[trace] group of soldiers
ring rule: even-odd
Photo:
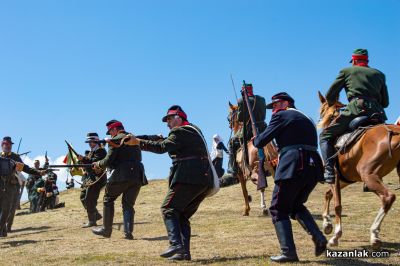
[[[318,182],[332,184],[334,180],[332,155],[335,151],[333,147],[336,138],[349,130],[348,125],[351,120],[362,115],[369,116],[378,112],[385,121],[386,117],[384,109],[390,104],[384,74],[377,70],[369,67],[367,49],[358,49],[353,52],[350,67],[343,69],[327,93],[327,102],[332,105],[337,99],[341,90],[345,89],[349,103],[342,113],[320,134],[320,143],[323,161],[318,152],[318,138],[315,124],[311,119],[295,107],[295,100],[286,92],[276,93],[267,105],[265,98],[254,94],[251,86],[242,89],[246,96],[238,102],[238,119],[243,125],[243,129],[230,140],[229,151],[230,157],[228,175],[236,177],[238,169],[234,157],[239,147],[250,140],[256,148],[263,148],[268,142],[275,141],[279,151],[279,159],[274,178],[275,182],[270,209],[271,216],[280,245],[281,253],[277,256],[272,256],[271,260],[277,262],[290,262],[299,261],[292,233],[291,219],[297,220],[310,236],[315,246],[315,255],[319,256],[326,250],[327,240],[318,227],[309,211],[304,205]],[[101,144],[97,133],[89,133],[86,138],[91,150],[88,155],[78,157],[82,163],[91,164],[85,171],[83,186],[81,197],[83,205],[87,209],[88,221],[83,227],[91,227],[96,225],[96,221],[103,219],[103,225],[92,229],[93,233],[107,238],[111,237],[114,214],[114,202],[121,194],[125,239],[133,239],[134,214],[134,205],[142,186],[147,184],[141,152],[146,151],[159,154],[168,153],[172,161],[172,165],[168,180],[168,191],[161,206],[162,214],[169,240],[169,247],[159,256],[173,260],[191,260],[190,246],[191,238],[191,228],[190,219],[210,192],[215,187],[213,167],[202,132],[197,126],[189,122],[187,115],[180,106],[174,105],[168,109],[166,114],[162,119],[170,129],[169,136],[151,135],[134,136],[126,131],[121,121],[113,120],[106,123],[107,133],[112,137],[106,140],[109,147],[107,153]],[[6,182],[2,180],[2,186],[7,189],[0,191],[1,211],[0,228],[3,233],[10,208],[17,186],[15,179]],[[226,148],[222,147],[220,138],[216,136],[215,143],[214,165],[223,167],[219,159]],[[97,211],[96,206],[100,190],[105,186],[102,215]],[[23,171],[36,175],[44,175],[42,171],[24,166]],[[267,108],[272,110],[271,120],[267,126],[265,122]],[[260,134],[254,136],[250,123],[253,123]],[[13,153],[3,155],[12,156],[14,161],[22,161]],[[106,168],[112,171],[108,179],[104,177]],[[251,112],[254,121],[250,121]]]

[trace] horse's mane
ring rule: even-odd
[[[318,91],[320,102],[321,102],[320,111],[320,120],[317,124],[318,128],[324,128],[328,127],[331,123],[339,114],[338,110],[346,105],[340,102],[337,97],[334,103],[330,106],[329,105],[325,97],[319,92]]]

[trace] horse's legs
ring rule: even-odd
[[[372,175],[364,176],[363,175],[363,179],[366,183],[368,187],[378,195],[382,202],[382,206],[379,210],[377,215],[370,229],[370,242],[373,249],[380,249],[382,242],[379,236],[380,228],[384,218],[387,214],[396,198],[396,196],[385,187],[380,177],[376,175]]]
[[[248,216],[249,214],[250,208],[249,201],[249,197],[246,185],[246,181],[244,175],[242,173],[238,173],[238,177],[240,182],[243,194],[243,195],[245,202],[245,206],[243,216]]]
[[[325,199],[324,206],[324,210],[322,215],[323,219],[323,228],[324,234],[329,234],[331,233],[333,229],[332,222],[330,215],[330,202],[333,197],[333,195],[332,188],[329,188],[325,193]]]
[[[397,166],[397,172],[399,179],[399,187],[395,190],[399,190],[400,188],[400,162]]]
[[[333,197],[333,187],[331,186],[325,193],[325,200],[324,207],[324,211],[322,215],[323,219],[323,226],[324,234],[331,234],[333,229],[332,222],[330,215],[330,203]],[[349,183],[340,182],[340,188],[342,189],[349,185]]]
[[[341,196],[341,189],[339,177],[340,176],[336,175],[335,184],[331,186],[331,188],[334,192],[335,210],[335,230],[334,234],[330,240],[329,239],[328,245],[332,247],[334,246],[338,246],[338,241],[339,239],[342,235],[342,230],[341,217],[342,213]]]
[[[268,208],[266,207],[265,198],[265,189],[261,189],[260,192],[261,199],[260,202],[260,206],[262,210],[263,214],[263,215],[268,216],[269,214]]]

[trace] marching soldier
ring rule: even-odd
[[[384,110],[389,104],[389,97],[384,74],[378,70],[368,66],[368,51],[365,49],[356,49],[353,53],[351,61],[352,66],[341,70],[338,76],[326,94],[326,99],[329,105],[335,103],[339,96],[340,91],[344,88],[349,102],[344,111],[333,121],[331,125],[323,130],[320,135],[320,141],[321,153],[325,163],[325,167],[324,178],[327,183],[333,184],[335,179],[334,165],[335,161],[333,157],[335,153],[334,143],[339,136],[349,130],[348,125],[353,119],[359,116],[369,116],[375,113],[381,113],[383,120],[387,120]]]
[[[165,225],[167,230],[170,247],[159,256],[173,260],[191,260],[190,248],[191,228],[189,220],[197,210],[200,204],[206,196],[209,188],[213,186],[213,177],[208,159],[208,155],[205,144],[199,128],[188,122],[186,114],[179,105],[174,105],[168,109],[167,115],[163,117],[162,121],[166,123],[171,130],[167,138],[161,138],[157,136],[142,137],[142,139],[134,138],[131,139],[132,143],[139,143],[142,150],[161,154],[168,152],[173,164],[169,177],[169,189],[161,208]]]
[[[15,170],[13,173],[7,176],[2,176],[0,182],[0,237],[7,237],[7,229],[6,225],[10,215],[15,215],[15,212],[12,213],[15,203],[15,197],[20,196],[18,195],[19,187],[18,180],[15,174]],[[29,174],[34,174],[43,176],[45,173],[45,171],[39,171],[35,169],[31,168],[23,163],[19,155],[11,151],[13,143],[11,137],[3,137],[2,146],[2,150],[1,157],[11,160],[22,165],[22,171]]]
[[[107,180],[106,171],[100,171],[96,172],[93,168],[88,167],[85,169],[85,173],[82,179],[82,184],[80,198],[83,205],[87,211],[88,218],[88,222],[82,226],[85,228],[96,226],[96,221],[102,219],[102,217],[98,211],[96,207],[99,196],[101,190],[105,185]],[[98,143],[99,137],[97,133],[88,133],[86,142],[89,144],[90,150],[88,154],[84,156],[78,156],[79,161],[84,164],[90,164],[101,160],[106,157],[107,151]]]
[[[129,240],[133,239],[134,213],[135,215],[134,205],[140,190],[141,186],[145,184],[145,178],[144,167],[141,161],[142,160],[141,151],[138,145],[132,146],[115,143],[121,143],[124,138],[127,138],[128,134],[124,129],[123,124],[116,120],[111,120],[106,125],[108,129],[107,134],[112,136],[112,139],[108,141],[109,147],[108,153],[105,158],[99,161],[93,163],[94,169],[104,169],[109,168],[113,171],[106,184],[105,193],[103,200],[103,226],[101,227],[92,229],[93,233],[107,238],[111,237],[114,212],[114,202],[122,193],[122,203],[124,227],[125,239]]]
[[[294,242],[290,217],[297,220],[304,229],[310,234],[315,245],[315,255],[319,257],[326,249],[327,240],[318,227],[310,213],[304,205],[312,191],[318,182],[323,180],[323,168],[321,159],[317,151],[318,141],[316,128],[312,120],[296,109],[294,105],[294,99],[284,92],[276,94],[272,98],[272,102],[266,106],[272,110],[272,116],[269,124],[265,131],[255,138],[253,142],[254,146],[258,148],[262,148],[274,139],[278,146],[280,155],[278,164],[275,175],[275,182],[270,209],[272,219],[281,248],[281,255],[270,257],[273,262],[287,262],[298,261],[298,258]]]
[[[253,136],[252,128],[249,113],[247,109],[246,103],[241,97],[238,102],[238,109],[237,118],[239,122],[243,123],[243,129],[236,134],[231,138],[229,146],[229,158],[227,174],[223,175],[223,179],[231,179],[233,175],[234,179],[237,174],[238,167],[235,159],[237,150],[240,148],[241,139],[243,139],[243,143],[247,143]],[[265,119],[266,117],[266,102],[264,97],[258,95],[254,95],[253,90],[252,84],[245,84],[246,88],[242,91],[247,91],[250,106],[252,106],[252,110],[254,115],[255,121],[255,125],[259,132],[263,132],[266,127]],[[246,157],[245,157],[247,161],[247,145],[244,145]]]

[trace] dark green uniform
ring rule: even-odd
[[[188,126],[180,126],[172,129],[167,138],[156,141],[152,140],[140,140],[140,149],[160,154],[168,152],[173,164],[170,170],[169,179],[169,189],[161,208],[165,224],[167,229],[170,245],[176,247],[183,247],[189,255],[190,253],[190,243],[191,229],[189,219],[197,210],[200,204],[206,196],[209,189],[213,187],[213,178],[208,159],[208,155],[202,137],[192,128]],[[196,127],[199,132],[201,131]]]
[[[96,207],[99,196],[101,190],[105,185],[107,180],[107,176],[105,172],[98,174],[97,175],[91,167],[87,167],[85,170],[85,174],[82,178],[82,184],[80,198],[83,205],[87,211],[89,221],[89,225],[90,224],[96,225],[96,220],[101,219],[101,217]],[[91,151],[90,151],[88,155],[83,158],[82,163],[85,164],[90,164],[101,160],[105,158],[108,152],[102,147],[98,147]]]
[[[114,213],[114,202],[122,193],[122,203],[124,226],[124,231],[126,235],[132,235],[134,222],[134,204],[145,179],[144,167],[141,161],[142,160],[141,151],[139,146],[133,146],[123,145],[119,147],[115,147],[109,146],[108,152],[105,158],[99,161],[98,163],[101,168],[112,170],[112,174],[107,181],[104,198],[103,199],[103,229],[93,229],[94,233],[109,237],[111,236]],[[119,133],[111,139],[117,142],[126,136],[128,133],[124,131],[119,131]]]
[[[243,128],[239,131],[232,137],[230,141],[229,148],[230,153],[228,165],[228,174],[223,179],[238,179],[235,175],[231,176],[231,174],[235,174],[237,170],[237,166],[235,158],[237,151],[240,147],[241,143],[247,143],[253,136],[252,126],[248,109],[246,104],[241,97],[238,102],[238,112],[237,117],[238,121],[243,123]],[[250,106],[254,115],[255,121],[255,125],[259,133],[265,131],[266,125],[265,121],[266,115],[266,102],[264,97],[256,95],[252,96],[248,96]],[[247,155],[247,147],[248,146],[244,145],[245,150],[245,154]],[[246,155],[246,161],[248,160]]]
[[[348,125],[353,119],[359,116],[368,116],[374,113],[382,113],[385,120],[387,119],[383,108],[389,107],[389,99],[388,92],[385,81],[385,75],[378,70],[369,67],[359,66],[353,66],[341,70],[338,76],[326,94],[326,98],[329,104],[333,104],[338,98],[340,91],[344,88],[349,102],[345,109],[335,121],[335,123],[324,130],[323,131],[320,136],[321,140],[328,139],[334,139],[348,131]]]
[[[42,178],[41,177],[40,175],[30,174],[28,177],[26,184],[26,187],[28,195],[28,199],[30,203],[30,211],[34,213],[37,206],[35,200],[33,196],[34,194],[33,187],[38,180]]]
[[[368,53],[366,49],[358,49],[354,51],[352,58],[353,66],[341,70],[338,76],[327,93],[326,98],[330,106],[338,99],[340,91],[344,88],[349,102],[344,111],[326,128],[320,133],[320,142],[321,154],[325,163],[325,167],[324,178],[327,183],[333,184],[335,179],[334,166],[335,162],[334,153],[335,155],[334,143],[339,136],[349,131],[349,123],[354,119],[360,116],[370,116],[375,113],[380,113],[384,121],[387,119],[384,110],[389,104],[389,97],[384,74],[378,70],[368,67]]]
[[[0,186],[1,186],[0,193],[0,235],[7,236],[7,229],[11,230],[11,224],[7,227],[7,221],[12,222],[14,218],[17,205],[16,202],[15,197],[19,197],[19,190],[20,186],[17,178],[14,174],[11,176],[2,178]],[[18,162],[23,163],[19,155],[13,152],[6,153],[2,152],[0,157],[8,158],[14,161]],[[31,174],[35,174],[40,175],[39,171],[28,166],[24,164],[23,171],[26,173]]]

